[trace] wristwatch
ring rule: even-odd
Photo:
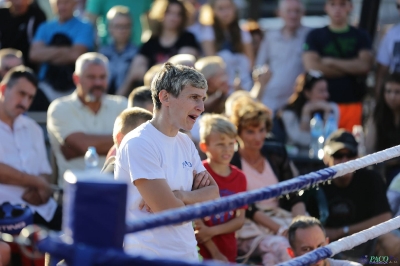
[[[347,236],[349,232],[349,227],[348,226],[344,226],[342,230],[343,230],[344,235]]]

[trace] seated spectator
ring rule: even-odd
[[[328,81],[329,100],[338,104],[340,112],[339,128],[344,128],[351,132],[354,125],[362,125],[362,100],[366,90],[366,86],[365,77],[369,72],[372,66],[373,59],[371,51],[371,39],[365,31],[353,27],[348,24],[348,17],[351,12],[353,7],[351,1],[335,0],[326,0],[325,10],[330,18],[330,24],[322,28],[312,30],[307,36],[304,46],[303,62],[306,71],[315,70],[321,71]]]
[[[234,166],[230,165],[230,162],[234,153],[237,135],[237,131],[234,125],[224,116],[217,114],[207,114],[202,117],[200,129],[201,133],[200,148],[207,156],[207,160],[203,160],[203,165],[215,180],[219,188],[219,192],[221,197],[227,196],[246,191],[247,183],[243,172]],[[232,262],[236,262],[237,252],[237,248],[235,232],[242,227],[245,220],[245,206],[232,211],[217,214],[195,222],[196,237],[198,241],[199,252],[204,259],[213,259]]]
[[[7,72],[14,67],[18,66],[23,64],[22,53],[21,51],[11,48],[5,48],[0,50],[0,81],[1,81]]]
[[[0,265],[5,266],[7,266],[9,264],[11,255],[11,251],[10,247],[7,243],[3,242],[0,242]]]
[[[375,78],[375,87],[376,97],[380,97],[380,91],[385,78],[389,73],[400,73],[400,24],[397,24],[388,31],[381,42],[378,51],[376,60],[377,62],[377,66]],[[396,4],[397,6],[397,10],[400,11],[399,7],[400,3],[399,0],[397,0]]]
[[[233,0],[209,0],[207,5],[203,5],[200,15],[200,22],[205,26],[202,33],[201,42],[203,53],[207,56],[212,56],[216,55],[221,56],[229,67],[227,70],[230,89],[233,90],[236,74],[240,79],[240,87],[249,91],[252,87],[253,83],[250,75],[254,61],[251,41],[251,37],[249,33],[240,29],[236,6]]]
[[[209,56],[198,60],[195,65],[196,69],[203,74],[207,81],[208,86],[207,95],[208,96],[205,102],[205,112],[212,113],[223,113],[225,101],[228,96],[229,86],[228,81],[228,77],[226,71],[226,66],[222,58],[218,56]]]
[[[367,121],[366,130],[366,150],[368,154],[383,150],[400,144],[400,122],[399,118],[400,114],[400,73],[396,73],[391,75],[390,75],[384,83],[377,101],[372,117]],[[399,157],[383,162],[386,181],[386,185],[389,186],[392,180],[400,171],[400,161]]]
[[[49,182],[52,170],[48,161],[44,139],[43,132],[36,122],[22,114],[27,111],[37,91],[37,80],[33,73],[29,68],[23,66],[19,66],[10,70],[6,75],[0,84],[0,195],[0,203],[9,202],[12,204],[26,204],[34,213],[34,223],[43,225],[53,230],[61,230],[61,209],[57,208],[57,204],[52,197],[52,190]]]
[[[133,107],[125,110],[116,118],[114,125],[113,132],[113,136],[114,146],[110,150],[114,148],[114,152],[119,147],[125,135],[131,131],[145,122],[152,119],[152,113],[142,108],[138,107]],[[101,171],[104,173],[109,173],[114,174],[115,158],[116,152],[107,157],[107,159]]]
[[[400,174],[398,174],[392,181],[389,186],[387,193],[387,195],[388,201],[392,211],[393,217],[396,217],[400,215]]]
[[[107,28],[107,21],[106,16],[111,9],[115,6],[121,5],[126,6],[129,10],[130,17],[132,24],[132,33],[130,37],[131,43],[136,46],[139,46],[142,42],[142,27],[144,30],[147,25],[147,14],[152,4],[153,0],[86,0],[86,15],[92,23],[92,24],[97,25],[98,30],[98,34],[101,40],[101,45],[107,45],[111,43],[110,32],[103,30]]]
[[[310,71],[300,76],[299,75],[296,86],[296,91],[292,96],[288,105],[285,106],[281,115],[287,137],[287,143],[308,151],[311,140],[310,127],[310,121],[316,113],[320,113],[325,121],[332,112],[338,122],[339,112],[336,103],[328,102],[329,96],[327,82],[320,72]]]
[[[23,56],[23,63],[36,71],[36,65],[30,59],[30,46],[37,31],[40,24],[44,23],[46,21],[46,17],[44,13],[37,4],[36,1],[28,0],[12,0],[7,2],[8,6],[0,8],[0,48],[13,48],[21,51]]]
[[[35,35],[30,52],[30,58],[33,62],[41,64],[39,74],[40,88],[44,93],[50,103],[57,98],[70,94],[74,89],[75,85],[72,79],[72,75],[74,71],[74,64],[78,57],[84,53],[94,49],[94,33],[93,28],[90,23],[84,21],[79,18],[74,16],[74,12],[76,4],[76,0],[51,0],[56,14],[58,14],[58,18],[42,24]]]
[[[260,103],[248,98],[244,98],[234,104],[231,120],[237,128],[239,137],[241,141],[238,150],[234,155],[231,164],[242,170],[246,176],[247,184],[247,190],[249,191],[276,184],[280,182],[293,178],[294,174],[292,164],[287,155],[284,145],[276,145],[270,146],[266,145],[265,141],[272,125],[272,118],[271,111]],[[305,214],[305,207],[298,194],[291,194],[290,197],[274,198],[258,202],[249,206],[245,216],[249,219],[238,233],[239,238],[238,243],[240,253],[245,254],[251,252],[251,246],[258,246],[257,250],[261,251],[262,260],[264,265],[273,265],[291,259],[286,251],[289,246],[286,238],[282,236],[291,222],[292,217]],[[256,232],[246,229],[246,223],[251,227],[260,228]]]
[[[203,30],[203,26],[199,21],[199,15],[201,7],[202,2],[206,1],[205,0],[199,1],[201,0],[183,0],[186,1],[189,5],[187,6],[190,6],[189,11],[190,16],[189,17],[187,27],[187,31],[191,32],[195,37],[197,42],[201,43],[202,36]]]
[[[137,54],[137,48],[130,41],[131,30],[132,26],[128,8],[124,6],[114,6],[107,14],[108,24],[111,40],[111,44],[103,47],[98,51],[104,55],[109,59],[110,73],[108,87],[108,94],[115,94],[118,89],[122,86],[130,66],[132,59]]]
[[[105,161],[105,156],[113,144],[112,131],[115,119],[127,106],[127,100],[121,96],[106,95],[108,75],[108,61],[106,57],[97,53],[85,53],[77,59],[73,78],[76,85],[76,90],[70,95],[58,99],[52,102],[49,108],[47,116],[47,127],[52,150],[54,152],[58,168],[59,185],[62,186],[63,174],[68,169],[72,169],[85,170],[85,165],[83,157],[89,146],[95,147],[99,157],[99,166],[103,165]]]
[[[143,81],[144,81],[144,86],[146,86],[150,87],[153,79],[157,72],[160,71],[160,70],[163,65],[164,64],[158,64],[153,66],[145,73]]]
[[[313,251],[318,248],[325,246],[329,243],[329,239],[326,235],[325,230],[319,220],[313,217],[301,216],[297,216],[293,221],[289,227],[288,232],[288,237],[291,248],[290,248],[289,252],[292,257],[298,257]],[[361,266],[361,264],[355,262],[340,260],[335,260],[328,258],[311,265],[316,266]]]
[[[152,99],[150,86],[143,86],[135,89],[131,92],[128,98],[128,108],[133,107],[139,107],[148,110],[148,111],[153,112],[154,105]]]
[[[149,17],[152,21],[152,36],[139,50],[132,63],[130,71],[123,86],[118,93],[122,95],[129,95],[128,88],[135,82],[141,83],[146,72],[153,65],[167,62],[169,58],[177,54],[191,54],[197,57],[199,48],[194,35],[185,30],[188,18],[188,11],[185,2],[177,0],[156,0],[150,10]]]
[[[180,54],[173,56],[167,61],[175,65],[183,65],[191,67],[194,67],[196,62],[196,57],[192,55],[188,54]]]
[[[259,53],[256,58],[256,64],[257,68],[263,65],[267,65],[272,73],[271,80],[263,87],[259,91],[258,95],[252,96],[258,99],[275,113],[287,104],[290,97],[294,92],[293,90],[296,79],[304,70],[301,54],[302,54],[302,46],[310,29],[302,25],[301,20],[305,11],[304,6],[301,0],[281,0],[279,3],[277,13],[283,21],[283,26],[275,30],[270,30],[266,31],[260,47]]]
[[[378,173],[364,168],[348,174],[335,178],[330,185],[325,185],[319,188],[323,193],[326,200],[328,215],[325,224],[326,234],[330,241],[335,241],[341,238],[361,231],[386,221],[392,218],[391,210],[386,197],[386,191],[384,182],[382,178]],[[324,162],[328,167],[347,162],[357,158],[358,144],[353,135],[343,129],[339,129],[328,137],[325,143],[324,148],[325,155]],[[376,253],[400,257],[400,238],[391,233],[378,236],[378,247],[381,249]],[[315,198],[307,203],[307,210],[312,217],[320,218],[319,211],[320,205]],[[364,251],[361,249],[355,248],[343,254],[350,258],[354,257],[358,258],[366,253],[360,254],[356,253]]]

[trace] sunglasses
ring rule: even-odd
[[[351,159],[356,157],[357,155],[356,153],[348,152],[344,153],[336,153],[331,156],[335,159],[343,159],[345,156],[347,159]]]

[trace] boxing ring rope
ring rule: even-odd
[[[371,165],[376,164],[400,156],[400,145],[364,157],[315,172],[309,173],[275,185],[248,192],[241,193],[211,201],[159,213],[128,224],[125,230],[120,230],[119,234],[132,233],[157,227],[175,224],[232,210],[262,200],[287,195],[292,192],[310,188],[328,182],[332,179]],[[157,259],[145,258],[141,256],[132,256],[124,253],[122,249],[104,248],[99,244],[87,238],[80,242],[80,239],[66,240],[59,236],[50,235],[39,238],[36,242],[38,248],[43,252],[47,252],[57,258],[69,258],[69,265],[133,265],[161,265],[226,265],[225,263],[213,261],[201,263],[158,258]],[[321,259],[330,257],[342,251],[346,250],[375,237],[400,227],[400,216],[389,221],[327,245],[303,256],[279,265],[307,265]],[[79,232],[96,227],[109,228],[105,225],[87,224],[81,223],[80,225],[73,225],[77,228],[67,228]],[[68,207],[70,212],[74,211],[74,206],[80,206],[83,202],[75,203],[79,195],[73,195],[74,204]],[[91,184],[83,182],[82,189],[86,193],[90,193]],[[105,238],[110,237],[110,232],[102,232]],[[75,192],[80,190],[74,187],[71,189],[67,189]],[[85,214],[85,208],[81,207],[81,214]],[[99,200],[98,195],[94,195],[94,200]],[[95,211],[92,215],[101,215]],[[75,213],[75,219],[81,219]],[[76,181],[71,186],[77,186]],[[79,238],[79,233],[73,236]],[[110,185],[106,183],[108,190]],[[112,210],[115,214],[118,210]],[[89,207],[95,206],[89,204]]]
[[[249,204],[259,201],[277,197],[316,186],[322,183],[327,182],[336,177],[351,173],[359,169],[391,159],[400,156],[400,145],[366,156],[328,168],[304,175],[270,186],[247,192],[240,193],[225,197],[216,200],[184,207],[182,208],[165,211],[139,220],[128,223],[126,233],[131,233],[154,228],[156,227],[175,224],[209,216],[215,214],[236,209]]]
[[[331,257],[341,252],[348,250],[365,242],[372,239],[396,229],[400,228],[400,216],[392,219],[367,229],[359,232],[347,237],[340,239],[325,246],[308,253],[284,263],[278,264],[278,266],[299,266],[312,264],[317,262],[317,261]]]

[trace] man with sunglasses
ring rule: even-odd
[[[377,172],[365,168],[333,179],[331,184],[322,186],[321,188],[327,204],[328,216],[324,225],[326,230],[326,234],[332,242],[333,241],[369,228],[392,218],[391,210],[386,197],[385,185],[383,179]],[[331,167],[335,165],[344,163],[357,158],[358,144],[353,135],[347,131],[339,129],[327,138],[324,148],[325,155],[324,162],[327,166]],[[400,252],[400,238],[390,233],[378,238],[382,253],[393,256]],[[307,209],[311,216],[319,217],[318,203],[312,200],[307,205]]]
[[[373,58],[371,51],[371,40],[367,33],[348,24],[348,18],[353,8],[351,0],[326,0],[325,10],[330,19],[330,24],[325,27],[312,30],[308,35],[304,47],[303,62],[307,71],[314,70],[320,70],[327,79],[330,97],[330,101],[337,103],[340,111],[339,128],[345,128],[351,132],[353,125],[362,125],[362,100],[366,90],[366,85],[365,78],[372,66]]]
[[[376,75],[375,90],[376,96],[379,96],[379,92],[382,87],[383,80],[389,73],[400,72],[400,24],[397,24],[388,31],[383,39],[380,44],[377,56],[377,68]],[[398,11],[400,12],[400,0],[397,0],[395,4]]]

